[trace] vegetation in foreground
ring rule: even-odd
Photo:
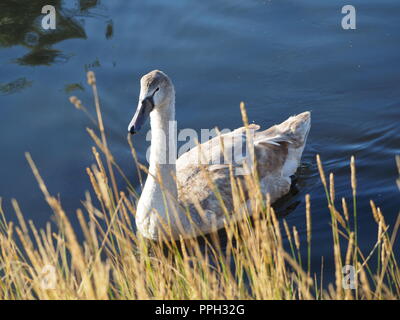
[[[254,191],[252,195],[252,219],[247,219],[239,223],[226,223],[226,237],[223,247],[217,233],[202,238],[175,242],[161,241],[151,243],[135,233],[132,222],[138,197],[110,152],[107,143],[94,74],[89,72],[88,81],[94,92],[96,112],[96,130],[87,129],[96,144],[92,151],[96,162],[87,171],[94,192],[86,194],[82,209],[78,209],[76,213],[85,240],[81,242],[59,200],[49,192],[29,154],[26,155],[41,190],[57,221],[56,231],[49,222],[44,230],[38,230],[32,221],[26,222],[16,200],[11,201],[18,219],[18,225],[6,220],[0,204],[0,299],[400,299],[400,272],[393,249],[393,245],[400,222],[400,217],[389,233],[389,228],[380,209],[371,201],[371,211],[377,225],[376,243],[367,254],[361,251],[357,243],[357,222],[356,200],[357,181],[354,158],[351,159],[352,209],[350,213],[346,199],[335,199],[334,178],[331,173],[327,179],[318,155],[317,162],[321,180],[326,193],[327,210],[330,214],[335,268],[335,282],[326,287],[310,271],[311,239],[311,227],[310,196],[306,196],[307,258],[301,257],[299,235],[294,227],[291,231],[284,219],[278,219],[268,200],[268,195],[261,194],[256,174],[250,175],[244,183]],[[355,266],[356,286],[354,290],[344,289],[342,267],[349,264]],[[244,196],[242,183],[232,176],[232,192],[237,204]],[[115,179],[117,174],[126,179],[128,186],[127,193],[119,189]],[[88,111],[76,97],[70,99],[79,110]],[[137,161],[136,153],[129,140],[134,161],[140,170],[146,171]],[[378,265],[372,270],[370,266],[372,256],[378,256]],[[283,244],[285,233],[289,241],[291,250],[286,251]],[[241,111],[246,126],[247,119],[243,105]],[[236,210],[246,210],[238,205]],[[400,157],[398,163],[400,172]]]

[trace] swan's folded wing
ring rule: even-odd
[[[221,206],[220,199],[224,200],[226,212],[231,213],[235,211],[232,196],[231,174],[230,165],[236,170],[246,162],[252,153],[247,147],[252,147],[262,192],[270,194],[272,202],[288,192],[290,185],[290,175],[294,174],[298,166],[310,126],[310,113],[304,113],[291,118],[280,124],[260,132],[257,124],[250,127],[250,137],[243,127],[224,135],[218,136],[190,150],[177,159],[177,175],[178,191],[180,203],[188,209],[194,217],[197,217],[197,205],[206,210],[209,218],[219,221],[225,217],[225,212]],[[241,180],[245,176],[234,175]],[[248,199],[248,193],[245,189],[246,194],[244,201]],[[218,189],[219,197],[214,193]]]
[[[177,163],[177,170],[182,169],[189,165],[203,165],[226,164],[238,164],[242,163],[242,156],[246,154],[246,149],[254,144],[254,140],[255,132],[261,128],[257,124],[252,124],[248,127],[250,135],[250,143],[247,142],[248,138],[245,127],[239,128],[231,132],[219,135],[201,144],[194,146],[188,151],[179,156]]]

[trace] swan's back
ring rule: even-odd
[[[178,196],[180,204],[188,210],[191,218],[198,229],[205,233],[222,227],[226,216],[215,193],[216,187],[224,202],[227,212],[233,212],[234,206],[232,195],[230,169],[231,162],[236,174],[236,178],[244,180],[243,171],[243,162],[250,158],[251,152],[245,153],[248,136],[244,127],[224,135],[218,136],[190,150],[177,159],[177,174]],[[290,191],[291,177],[296,171],[299,165],[310,127],[311,121],[309,112],[304,112],[264,131],[258,131],[260,126],[250,125],[248,129],[255,133],[249,141],[254,147],[254,153],[262,191],[265,194],[269,193],[272,203]],[[235,157],[235,151],[241,154],[243,149],[244,156]],[[199,214],[199,206],[204,210],[201,218]],[[245,192],[246,201],[249,193]],[[222,140],[224,149],[220,145]]]

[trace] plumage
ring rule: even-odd
[[[256,166],[262,192],[269,195],[272,203],[290,191],[291,177],[298,168],[310,127],[310,112],[304,112],[266,130],[260,130],[260,126],[253,124],[248,126],[248,132],[244,126],[226,134],[221,135],[193,148],[179,157],[175,163],[165,163],[159,159],[169,153],[169,145],[161,142],[162,134],[166,134],[167,142],[170,137],[165,133],[167,122],[175,119],[175,95],[172,83],[162,71],[153,71],[143,77],[138,109],[143,105],[142,101],[153,95],[153,108],[150,114],[152,133],[149,173],[137,207],[136,222],[139,230],[146,238],[157,239],[162,235],[168,238],[186,238],[208,233],[222,228],[226,219],[238,220],[242,217],[232,215],[235,205],[232,194],[230,163],[232,172],[241,172],[244,168],[243,163],[251,165],[252,154],[256,160]],[[127,130],[136,132],[135,126],[141,119],[134,118]],[[221,208],[221,203],[216,194],[216,189],[224,201],[225,208]],[[244,175],[239,174],[235,177],[242,181],[242,185],[246,186]],[[245,201],[249,198],[248,190],[245,190]],[[235,153],[236,150],[248,152]]]

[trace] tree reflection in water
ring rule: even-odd
[[[88,10],[95,7],[99,4],[100,0],[82,0],[76,1],[77,8],[71,9],[63,8],[62,0],[33,0],[25,1],[22,5],[20,0],[2,0],[0,3],[0,48],[10,47],[19,45],[28,48],[30,51],[25,55],[14,60],[16,64],[33,66],[44,65],[48,66],[54,63],[67,61],[69,57],[60,51],[51,47],[64,40],[71,39],[86,39],[86,34],[82,25],[77,19],[77,17],[84,17],[89,15]],[[46,5],[52,5],[56,8],[57,16],[57,26],[55,30],[44,30],[41,25],[41,21],[43,17],[41,10]],[[110,33],[112,29],[107,26],[107,38],[111,37]]]

